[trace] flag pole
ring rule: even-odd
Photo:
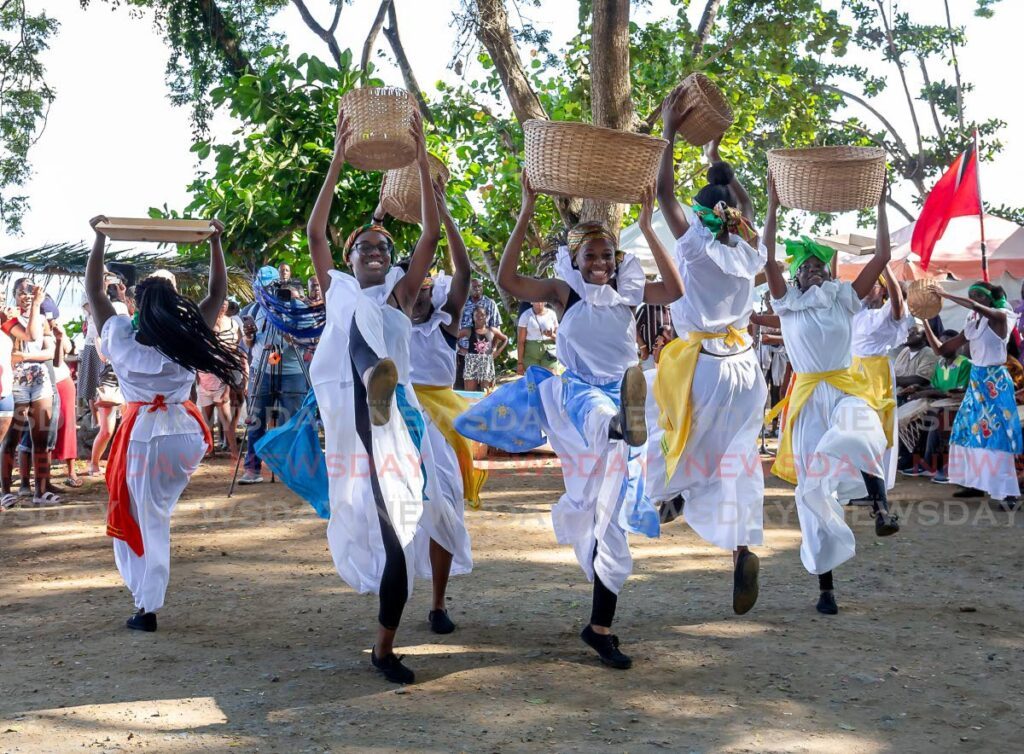
[[[976,172],[978,183],[980,237],[980,242],[982,258],[982,278],[985,283],[990,282],[985,231],[985,209],[981,191],[980,176],[980,153],[978,147],[978,132],[975,127],[974,134],[974,146],[976,166]]]

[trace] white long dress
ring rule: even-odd
[[[756,249],[734,234],[724,245],[690,212],[690,228],[675,244],[675,260],[684,283],[685,295],[671,306],[673,324],[679,338],[686,340],[691,332],[724,333],[729,326],[743,333],[743,344],[728,345],[722,340],[704,340],[696,363],[691,392],[691,427],[685,448],[671,480],[666,478],[666,465],[660,442],[665,432],[659,425],[659,408],[652,389],[648,391],[648,491],[652,500],[666,500],[680,493],[685,499],[684,519],[705,541],[730,551],[742,545],[760,545],[763,541],[763,474],[757,444],[767,400],[767,387],[747,331],[753,307],[754,279],[766,262],[767,252],[763,244]],[[653,386],[655,373],[649,372],[649,384]]]
[[[890,356],[892,352],[906,341],[913,319],[909,314],[900,320],[893,319],[891,302],[887,301],[878,309],[863,308],[854,315],[852,322],[852,356],[861,358],[878,357],[890,358],[889,368],[893,393],[890,397],[895,401],[896,376]],[[893,410],[890,431],[893,443],[884,457],[884,477],[887,489],[892,489],[895,485],[899,449],[898,436],[898,418]]]
[[[125,398],[129,402],[152,403],[159,394],[165,397],[166,409],[151,411],[141,407],[129,440],[126,478],[133,516],[140,528],[144,553],[137,556],[125,541],[113,539],[115,562],[139,609],[154,613],[163,606],[169,578],[170,554],[170,518],[178,500],[206,452],[203,429],[181,404],[189,400],[195,376],[193,372],[171,361],[154,348],[137,343],[129,316],[116,316],[107,320],[101,334],[102,350],[112,365]]]
[[[797,479],[795,497],[802,535],[801,558],[806,569],[813,574],[824,574],[855,555],[855,538],[845,519],[839,500],[858,498],[866,494],[861,471],[881,478],[887,440],[877,413],[862,399],[849,395],[822,381],[816,386],[810,398],[796,417],[791,440]],[[789,288],[783,298],[773,300],[773,309],[780,318],[788,354],[796,374],[806,374],[850,369],[852,356],[852,317],[862,308],[859,298],[850,283],[829,281],[801,293],[795,286]]]
[[[632,570],[632,562],[624,520],[633,496],[643,495],[646,447],[630,448],[623,440],[610,440],[608,434],[610,421],[616,414],[618,405],[600,395],[602,385],[617,388],[627,368],[637,365],[636,327],[632,309],[643,301],[645,279],[638,261],[628,254],[619,265],[616,286],[587,284],[563,246],[556,261],[556,275],[565,281],[580,299],[566,310],[556,336],[557,357],[567,373],[541,382],[538,389],[543,407],[545,435],[561,460],[565,492],[552,510],[553,527],[559,543],[573,545],[578,562],[590,581],[596,572],[605,586],[617,595]],[[574,419],[567,410],[567,397],[577,390],[591,393],[585,416]]]
[[[438,523],[450,528],[442,538],[449,544],[444,548],[453,554],[452,576],[472,571],[471,541],[464,520],[465,498],[462,474],[455,451],[426,411],[421,411],[427,429],[425,438],[429,443],[433,458],[435,486],[443,503],[453,514],[445,517]],[[446,339],[443,328],[451,324],[451,315],[443,310],[450,289],[451,277],[439,276],[434,283],[432,294],[433,313],[426,322],[412,325],[410,355],[411,382],[415,385],[425,385],[452,388],[456,375],[456,351],[453,338],[451,345]],[[418,562],[429,564],[428,537],[420,537],[417,546]]]
[[[333,269],[325,298],[327,322],[309,371],[324,425],[331,513],[326,534],[337,571],[344,581],[361,593],[378,592],[386,558],[371,481],[369,459],[357,433],[353,367],[349,353],[349,335],[353,320],[366,343],[380,357],[394,360],[406,402],[413,412],[422,415],[410,379],[411,320],[387,301],[404,272],[398,267],[390,269],[382,285],[361,289],[354,277]],[[443,504],[436,488],[437,474],[429,473],[435,463],[428,436],[424,433],[419,448],[407,427],[397,393],[393,396],[390,421],[383,427],[371,427],[372,449],[377,478],[387,515],[405,552],[409,595],[416,575],[431,577],[426,541],[417,543],[417,538],[431,538],[456,556],[462,551],[457,536],[466,529],[450,507]],[[464,573],[464,561],[457,561],[451,572]]]

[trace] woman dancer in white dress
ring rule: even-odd
[[[675,259],[687,294],[672,305],[672,323],[679,337],[664,348],[648,399],[648,423],[651,428],[648,483],[652,500],[667,501],[679,494],[685,499],[685,520],[703,539],[734,554],[733,609],[739,615],[751,610],[758,596],[759,559],[748,547],[763,544],[763,474],[757,446],[768,390],[747,330],[753,309],[755,277],[765,265],[766,251],[753,229],[753,208],[748,195],[728,164],[720,160],[717,140],[709,145],[708,184],[695,195],[693,210],[683,208],[676,198],[672,147],[663,154],[658,183],[659,206],[676,240]],[[687,113],[680,113],[676,102],[682,91],[676,89],[663,106],[664,137],[672,143]]]
[[[335,269],[326,232],[335,188],[345,161],[344,143],[351,129],[342,111],[339,118],[333,158],[307,227],[311,258],[325,300],[327,321],[309,371],[324,424],[331,510],[327,537],[338,574],[357,591],[379,593],[378,631],[370,662],[391,682],[412,683],[416,676],[393,652],[394,638],[416,574],[430,577],[430,559],[416,556],[430,550],[413,540],[427,536],[453,556],[456,564],[469,562],[467,538],[461,516],[442,500],[436,489],[430,445],[410,378],[410,314],[431,265],[440,235],[438,211],[431,183],[421,120],[416,113],[410,130],[416,144],[422,202],[422,232],[406,271],[392,264],[393,240],[382,226],[370,223],[353,230],[343,251],[352,276]]]
[[[893,440],[884,459],[886,490],[891,490],[895,485],[899,446],[897,439],[897,413],[895,409],[895,374],[889,353],[906,341],[913,319],[907,315],[902,291],[887,265],[883,274],[884,288],[881,282],[874,283],[868,295],[863,301],[863,308],[854,315],[852,340],[853,368],[864,373],[877,397],[893,400],[894,407],[883,414],[882,420],[888,436]],[[889,237],[885,214],[878,217],[877,237]]]
[[[97,234],[85,273],[85,287],[93,319],[101,337],[102,350],[113,368],[128,404],[112,443],[105,477],[110,497],[106,532],[114,538],[115,562],[134,599],[137,612],[126,622],[129,629],[152,632],[157,629],[156,611],[163,606],[169,578],[170,554],[170,519],[177,502],[212,441],[198,408],[189,399],[197,371],[212,373],[230,384],[240,379],[241,365],[234,350],[226,347],[212,330],[227,291],[227,275],[220,237],[224,226],[212,220],[211,255],[208,295],[198,306],[178,293],[165,278],[148,277],[136,289],[138,309],[134,318],[117,314],[103,284],[104,236],[96,224],[105,219],[101,215],[90,222]]]
[[[573,545],[578,562],[594,585],[591,619],[580,635],[608,666],[625,670],[632,663],[610,631],[619,592],[632,568],[626,530],[658,536],[658,518],[644,491],[646,431],[644,409],[646,382],[638,365],[634,308],[642,303],[670,304],[683,293],[680,277],[652,228],[653,186],[645,197],[639,222],[663,280],[648,284],[637,260],[627,253],[618,262],[615,236],[599,222],[583,222],[569,231],[568,244],[559,250],[555,268],[558,279],[538,279],[517,272],[524,241],[537,199],[524,172],[521,211],[499,266],[499,286],[517,299],[553,303],[566,311],[556,337],[557,359],[567,370],[559,377],[536,365],[527,369],[525,378],[505,385],[461,417],[455,425],[462,434],[506,449],[523,451],[541,444],[545,435],[561,460],[566,491],[551,513],[558,542]]]
[[[967,297],[942,294],[944,298],[972,310],[960,335],[940,344],[928,327],[926,333],[933,348],[940,356],[953,356],[964,343],[970,342],[971,373],[969,385],[956,416],[950,440],[949,481],[964,487],[953,497],[973,497],[985,492],[1001,507],[1008,510],[1017,506],[1020,493],[1014,458],[1023,452],[1021,426],[1014,395],[1014,384],[1006,367],[1007,347],[1015,321],[1015,313],[1007,301],[1005,291],[999,286],[980,281],[970,286]]]
[[[845,519],[839,500],[871,495],[877,536],[888,536],[900,530],[896,517],[889,512],[883,475],[887,438],[878,414],[891,406],[891,400],[878,400],[863,374],[851,371],[852,318],[891,258],[888,237],[879,231],[875,254],[852,284],[832,280],[829,263],[835,251],[807,239],[785,242],[790,253],[791,285],[787,284],[774,258],[779,200],[773,182],[769,178],[769,204],[763,238],[768,252],[766,271],[774,310],[781,322],[782,333],[795,375],[773,473],[796,485],[795,497],[802,535],[801,558],[806,569],[819,577],[818,612],[835,615],[839,610],[833,593],[833,569],[855,555],[855,538]],[[885,190],[877,207],[880,228],[885,226]]]
[[[456,353],[461,313],[468,297],[471,271],[469,256],[458,228],[446,205],[443,187],[435,185],[434,192],[444,227],[453,268],[453,276],[441,274],[423,281],[411,313],[410,375],[417,399],[423,409],[427,437],[433,455],[436,486],[443,502],[463,522],[465,501],[478,508],[480,487],[486,474],[473,468],[472,453],[467,440],[458,436],[453,427],[454,420],[469,404],[452,390],[456,375]],[[427,618],[432,631],[439,634],[451,633],[457,628],[447,614],[446,593],[449,574],[465,574],[472,569],[470,538],[463,524],[458,533],[459,540],[452,553],[430,538],[420,537],[421,547],[428,546],[434,602]],[[453,564],[453,554],[459,557]]]

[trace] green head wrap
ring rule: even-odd
[[[715,236],[719,235],[724,225],[724,220],[716,214],[713,209],[694,202],[692,208],[695,214],[704,226]]]
[[[791,276],[795,277],[800,267],[811,257],[816,257],[828,266],[836,252],[834,249],[815,242],[807,236],[801,236],[800,239],[788,239],[784,240]]]
[[[975,284],[968,289],[969,292],[974,291],[983,294],[991,301],[993,308],[1009,308],[1009,304],[1005,296],[998,299],[995,298],[993,293],[990,289],[983,285]]]

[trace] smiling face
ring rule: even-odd
[[[473,310],[473,322],[476,329],[481,330],[487,327],[488,318],[488,314],[482,307],[478,307]]]
[[[805,291],[811,287],[820,286],[826,281],[831,279],[831,271],[828,265],[817,257],[811,255],[800,267],[797,272],[797,283],[800,290]]]
[[[383,283],[391,265],[391,243],[387,237],[376,231],[368,230],[358,236],[351,249],[348,258],[348,262],[356,279],[363,288],[379,285]]]
[[[28,311],[31,307],[33,286],[32,282],[27,279],[19,282],[14,292],[15,301],[17,306],[23,313]]]
[[[614,276],[616,264],[616,249],[610,240],[603,238],[596,238],[585,242],[578,250],[575,257],[576,264],[585,282],[596,285],[605,285],[611,283]]]
[[[433,285],[421,288],[414,303],[411,315],[411,321],[415,324],[421,324],[428,321],[434,309],[431,298],[433,290]]]

